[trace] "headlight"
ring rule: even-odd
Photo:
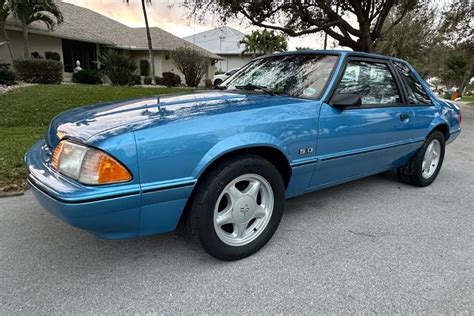
[[[62,140],[56,147],[52,156],[52,165],[56,170],[65,175],[77,180],[82,183],[87,184],[109,184],[129,181],[132,177],[128,170],[119,162],[102,151],[72,142]]]

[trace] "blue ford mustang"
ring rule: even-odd
[[[223,260],[237,260],[258,251],[273,235],[281,219],[285,199],[352,180],[397,168],[401,180],[417,186],[427,186],[435,180],[443,162],[446,144],[454,140],[460,133],[461,113],[456,105],[436,98],[413,68],[402,60],[377,55],[339,51],[306,51],[277,54],[255,59],[220,85],[216,90],[129,100],[93,105],[64,112],[53,119],[44,139],[34,144],[25,157],[29,182],[37,199],[42,206],[71,225],[84,229],[106,239],[121,239],[148,235],[174,230],[181,221],[208,253]]]

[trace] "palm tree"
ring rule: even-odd
[[[4,38],[5,39],[5,43],[8,47],[9,52],[11,59],[12,61],[13,59],[13,53],[8,34],[5,25],[7,17],[10,15],[11,11],[11,5],[9,1],[5,0],[0,0],[0,28],[2,29]]]
[[[243,43],[245,47],[241,54],[242,56],[246,53],[251,53],[251,54],[254,59],[259,52],[258,32],[254,31],[250,34],[246,34],[240,42],[239,40],[239,46]]]
[[[52,30],[57,24],[61,24],[63,21],[63,16],[58,6],[54,0],[11,0],[11,6],[12,12],[16,19],[21,22],[23,31],[24,45],[24,57],[29,58],[29,49],[28,26],[32,23],[38,21],[42,22],[47,26],[48,30]]]
[[[154,56],[153,51],[151,36],[148,20],[146,9],[146,6],[152,4],[152,0],[141,0],[142,8],[143,13],[145,22],[147,37],[148,44],[149,60],[151,68],[151,75],[152,85],[156,85],[155,74]],[[129,2],[129,0],[126,0],[127,5]]]
[[[270,54],[274,52],[281,51],[286,51],[288,47],[287,41],[285,36],[273,33],[275,31],[269,31],[265,29],[261,31],[253,31],[249,34],[245,35],[243,39],[239,42],[239,46],[242,44],[246,45],[241,55],[247,53],[251,53],[253,58],[259,55]]]
[[[289,48],[288,47],[287,41],[285,36],[277,34],[276,35],[274,31],[263,30],[260,35],[260,41],[261,48],[264,54],[270,54],[274,52],[278,52],[285,51]]]

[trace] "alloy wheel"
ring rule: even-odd
[[[221,241],[230,246],[243,246],[255,240],[265,229],[271,218],[274,205],[274,196],[272,188],[268,181],[260,175],[254,174],[246,174],[236,178],[227,185],[222,192],[217,200],[214,211],[214,228]]]

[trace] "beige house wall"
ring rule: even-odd
[[[139,61],[142,60],[149,60],[148,53],[148,51],[128,51],[128,54],[130,58],[136,62],[139,67]],[[162,72],[163,72],[162,63],[163,56],[162,52],[156,51],[154,52],[154,56],[155,72],[156,76],[161,76]]]
[[[29,52],[38,52],[43,58],[46,51],[58,52],[61,56],[61,60],[63,60],[62,51],[62,41],[60,38],[29,33]],[[24,44],[22,32],[7,30],[10,39],[10,43],[13,49],[13,53],[15,58],[19,58],[23,57]],[[11,58],[6,45],[2,45],[0,48],[0,63],[11,63]],[[3,34],[2,32],[0,41],[4,41]]]
[[[176,64],[170,55],[170,52],[162,51],[154,51],[155,76],[162,76],[163,72],[171,72],[177,74],[181,77],[182,83],[184,83],[185,79],[183,74],[178,68]],[[128,54],[131,59],[135,61],[139,64],[139,61],[143,59],[148,60],[148,51],[129,51]],[[215,73],[215,65],[209,65],[208,70],[206,74],[201,81],[200,86],[205,86],[206,79],[212,79]]]
[[[29,36],[29,46],[30,52],[38,52],[43,58],[46,51],[51,51],[59,53],[61,55],[61,59],[63,62],[62,46],[62,42],[61,38],[46,36],[30,33]],[[183,83],[185,82],[183,74],[179,71],[177,66],[171,57],[170,52],[162,51],[154,51],[155,74],[161,77],[163,72],[171,72],[180,75]],[[23,57],[23,37],[21,32],[8,30],[8,33],[15,58],[19,58]],[[133,50],[124,52],[138,64],[140,60],[144,59],[148,60],[148,51],[144,50]],[[0,46],[0,63],[11,63],[11,61],[7,46],[5,45]],[[207,73],[203,78],[200,84],[201,86],[205,86],[206,79],[212,79],[215,73],[215,65],[210,65]],[[3,35],[0,35],[1,41],[4,41]],[[70,75],[65,79],[66,80],[70,79]]]

